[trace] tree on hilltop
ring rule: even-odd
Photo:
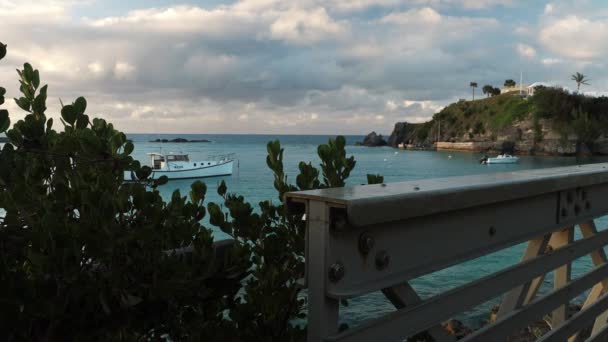
[[[514,87],[516,86],[516,82],[512,79],[506,79],[504,83],[504,87]]]
[[[470,82],[470,86],[472,89],[472,94],[473,94],[472,99],[474,102],[475,88],[477,88],[478,86],[479,85],[475,82]]]
[[[578,72],[577,72],[571,76],[571,80],[575,81],[577,85],[577,94],[580,90],[581,83],[583,85],[589,85],[588,81],[590,80],[583,74]]]
[[[494,87],[490,85],[484,85],[482,89],[483,94],[486,94],[487,97],[489,97],[493,95],[493,91]]]

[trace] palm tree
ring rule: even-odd
[[[479,85],[475,82],[470,82],[470,87],[472,88],[473,98],[472,98],[474,102],[474,100],[475,88]]]
[[[583,74],[578,72],[577,72],[571,76],[571,79],[576,82],[577,86],[577,93],[579,92],[581,84],[584,85],[589,85],[588,81],[590,80]]]

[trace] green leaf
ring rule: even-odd
[[[1,87],[0,88],[0,105],[2,105],[5,101],[5,100],[4,96],[6,92],[5,88]]]
[[[87,105],[86,99],[83,97],[78,97],[74,103],[73,106],[77,114],[82,114],[85,112]]]
[[[33,84],[34,89],[36,89],[38,88],[40,84],[40,80],[39,71],[37,70],[36,69],[33,73],[32,86]]]
[[[23,75],[26,82],[31,83],[33,79],[34,75],[34,71],[32,67],[29,63],[26,63],[24,64]]]
[[[6,135],[7,137],[11,143],[12,144],[18,147],[22,145],[23,143],[23,137],[21,133],[18,129],[12,129],[8,131],[7,130]]]
[[[52,130],[53,120],[54,119],[50,118],[47,120],[46,127],[46,132],[47,134]]]
[[[143,167],[135,172],[136,175],[139,180],[144,180],[148,178],[151,174],[152,173],[152,169],[148,166],[143,166]]]
[[[221,209],[218,205],[212,202],[207,205],[207,210],[210,216],[210,223],[215,226],[220,226],[224,223],[225,219],[224,218],[224,214]]]
[[[198,203],[204,199],[206,192],[207,189],[206,184],[200,181],[196,181],[191,184],[190,198],[193,203]]]
[[[89,117],[86,115],[79,115],[76,124],[76,128],[81,129],[82,129],[86,128],[89,122]]]
[[[6,131],[9,128],[10,124],[9,112],[6,110],[0,110],[0,133],[2,133]]]
[[[38,96],[34,99],[32,106],[32,110],[36,113],[40,113],[41,114],[45,112],[47,108],[46,107],[46,92],[41,91]]]
[[[134,148],[134,147],[133,143],[129,141],[129,142],[126,143],[124,147],[124,152],[122,152],[126,155],[130,155],[133,152]]]
[[[227,188],[226,184],[224,180],[222,180],[217,189],[217,193],[221,196],[223,197],[226,193],[227,192]]]
[[[29,112],[30,110],[30,102],[27,98],[23,97],[19,98],[20,99],[15,98],[14,100],[19,107],[24,110]]]
[[[61,110],[61,115],[64,121],[71,125],[73,125],[76,119],[77,114],[73,106],[71,105],[65,105]]]
[[[155,180],[155,186],[159,186],[167,184],[169,179],[168,177],[163,175],[164,176],[162,176]]]
[[[7,45],[5,45],[1,43],[0,44],[0,60],[4,58],[6,55],[7,49]]]

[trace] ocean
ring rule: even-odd
[[[216,190],[221,179],[225,181],[230,192],[241,194],[254,206],[263,200],[279,201],[273,186],[273,177],[266,165],[266,142],[276,139],[280,140],[284,149],[284,164],[288,179],[294,183],[299,161],[312,162],[314,166],[320,163],[315,149],[319,144],[326,143],[330,136],[312,135],[231,135],[167,134],[129,134],[128,138],[134,142],[135,148],[133,156],[143,163],[147,163],[146,152],[184,152],[190,154],[191,160],[204,160],[207,155],[235,153],[238,159],[238,165],[232,176],[203,179],[208,187],[207,202],[221,202]],[[554,167],[608,161],[608,159],[595,157],[579,160],[573,157],[543,157],[521,156],[519,164],[495,165],[481,165],[478,161],[482,155],[471,153],[418,151],[404,151],[388,147],[371,147],[355,146],[355,142],[362,141],[363,136],[347,136],[347,154],[355,156],[356,164],[347,185],[356,185],[366,183],[366,175],[370,173],[383,175],[387,183],[411,180]],[[525,244],[521,244],[414,280],[411,284],[423,299],[512,265],[520,260]],[[341,321],[353,326],[364,320],[377,317],[395,309],[380,293],[373,293],[351,300],[349,306],[341,308]],[[495,299],[457,317],[469,326],[478,327],[487,321],[491,307],[500,301]],[[168,200],[175,189],[179,189],[183,196],[187,194],[192,180],[176,180],[160,188],[161,194]],[[179,137],[190,139],[208,139],[211,143],[150,143],[155,139],[172,139]],[[589,256],[578,260],[573,267],[573,277],[589,270],[592,266]],[[548,275],[541,290],[548,290],[552,285],[552,275]],[[599,230],[608,222],[608,218],[599,218]],[[226,238],[223,233],[215,231],[216,239]]]

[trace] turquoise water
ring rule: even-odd
[[[316,145],[327,142],[328,136],[211,135],[154,135],[134,134],[129,136],[135,143],[134,157],[147,163],[145,153],[160,151],[182,151],[190,154],[192,160],[204,159],[207,154],[236,153],[239,160],[238,167],[232,176],[205,179],[208,189],[207,201],[221,201],[216,193],[217,184],[222,180],[226,181],[229,191],[241,194],[253,204],[266,199],[278,200],[272,184],[273,178],[266,165],[266,142],[275,139],[281,140],[285,153],[285,168],[290,180],[294,181],[299,161],[310,161],[318,165],[319,160],[316,154]],[[347,136],[347,153],[356,157],[357,165],[347,184],[354,185],[366,183],[366,173],[376,173],[384,175],[386,183],[410,180],[542,168],[608,161],[605,157],[577,160],[573,157],[538,157],[522,156],[519,164],[501,165],[481,165],[477,162],[482,155],[469,153],[418,151],[402,151],[388,147],[376,148],[354,146],[354,142],[363,140],[363,136]],[[412,282],[415,289],[424,299],[518,262],[525,246],[520,245],[420,278]],[[342,309],[342,320],[352,325],[362,320],[378,316],[394,309],[380,294],[371,294],[351,301],[349,306]],[[458,318],[473,326],[479,326],[488,316],[489,308],[497,301],[492,301],[476,308]],[[149,143],[149,140],[160,138],[172,139],[179,136],[189,139],[209,139],[212,143],[170,144]],[[191,180],[171,181],[160,190],[167,200],[175,188],[187,194]],[[578,260],[573,269],[573,277],[592,268],[589,257]],[[548,276],[543,288],[550,288],[552,276]],[[602,217],[600,227],[608,221]],[[219,231],[215,237],[223,238]]]

